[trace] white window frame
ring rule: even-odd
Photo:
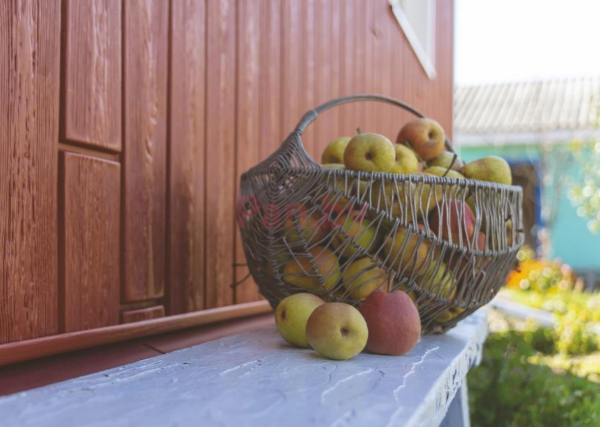
[[[402,30],[408,40],[424,71],[430,79],[435,79],[437,76],[435,65],[435,49],[436,0],[411,0],[421,3],[427,7],[427,34],[426,47],[419,39],[402,7],[401,0],[388,0],[394,15]]]

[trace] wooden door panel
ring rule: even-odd
[[[207,63],[206,114],[207,159],[206,164],[206,232],[205,236],[206,252],[206,293],[205,308],[211,308],[233,304],[233,292],[230,286],[234,279],[233,268],[234,259],[235,207],[235,163],[236,159],[235,146],[236,48],[236,0],[209,0],[207,4],[207,57],[212,59]]]
[[[121,37],[121,0],[64,0],[63,49],[63,105],[61,136],[64,140],[117,151],[121,151]],[[52,53],[57,55],[58,51]]]
[[[166,291],[168,314],[176,314],[204,309],[205,273],[205,229],[206,209],[205,198],[207,182],[206,175],[205,111],[206,47],[206,0],[172,0],[171,19],[172,36],[171,40],[170,89],[169,105],[171,122],[169,139],[170,149],[169,182],[168,284]]]
[[[122,311],[121,314],[121,323],[131,323],[141,321],[154,319],[164,317],[165,313],[163,305],[139,309]]]
[[[120,208],[120,165],[115,162],[90,157],[73,153],[61,153],[61,210],[62,216],[60,221],[61,273],[61,323],[63,332],[71,332],[119,324],[119,278],[120,240],[119,236]]]
[[[18,341],[58,333],[57,242],[56,224],[57,206],[57,145],[58,141],[59,75],[60,9],[59,0],[11,1],[0,2],[0,249],[0,343]]]
[[[126,302],[160,298],[164,293],[166,197],[166,152],[168,33],[168,2],[161,0],[133,0],[124,3],[124,45],[127,53],[124,57],[124,143],[123,152],[124,174],[124,266],[123,296]]]

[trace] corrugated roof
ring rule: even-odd
[[[597,114],[600,107],[600,76],[589,76],[493,84],[462,86],[456,88],[454,94],[454,120],[455,132],[459,134],[507,133],[516,132],[541,132],[559,130],[574,130],[591,128],[592,120]]]

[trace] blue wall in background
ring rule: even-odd
[[[600,234],[592,234],[587,227],[587,220],[578,216],[567,195],[567,188],[563,189],[558,206],[558,214],[551,230],[552,257],[560,259],[576,270],[600,270]],[[488,155],[498,155],[511,162],[527,160],[534,162],[538,161],[540,157],[539,147],[535,145],[524,145],[494,146],[475,146],[460,147],[459,152],[461,157],[466,163]],[[581,178],[576,167],[572,167],[568,170],[556,171],[554,173],[568,174],[577,179]],[[542,192],[552,195],[553,187],[545,187]]]

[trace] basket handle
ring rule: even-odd
[[[317,118],[319,114],[324,112],[334,107],[348,103],[363,101],[372,101],[386,103],[399,107],[420,118],[426,118],[426,116],[408,104],[395,98],[377,94],[358,94],[338,98],[327,102],[306,113],[301,119],[295,129],[294,133],[301,135],[310,124]],[[445,145],[449,152],[455,152],[449,140],[445,137]]]

